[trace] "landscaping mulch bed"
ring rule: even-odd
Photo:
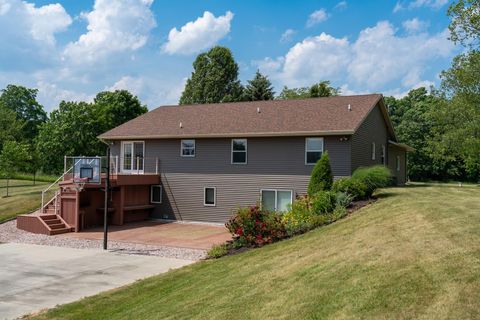
[[[336,221],[344,219],[355,212],[364,207],[377,201],[378,200],[376,197],[372,197],[371,199],[365,200],[354,201],[347,209],[347,215]],[[262,246],[248,246],[237,248],[232,247],[234,240],[230,240],[226,242],[228,247],[227,252],[224,256],[233,255],[248,251]],[[313,229],[306,232],[305,233],[316,229],[321,227],[318,227]],[[291,236],[286,238],[282,240],[293,238]],[[214,259],[216,258],[211,258],[207,257],[206,259]],[[295,237],[296,235],[292,236]],[[333,223],[337,221],[332,222]]]

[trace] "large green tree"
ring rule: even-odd
[[[64,156],[82,155],[87,156],[98,155],[103,154],[103,149],[101,144],[96,137],[100,133],[99,130],[100,125],[96,117],[96,113],[93,105],[85,102],[68,102],[62,101],[57,110],[52,111],[49,121],[45,123],[41,126],[38,138],[37,149],[42,160],[43,168],[46,172],[53,173],[59,173],[63,170]]]
[[[23,136],[29,143],[33,142],[38,133],[39,126],[47,120],[47,115],[43,107],[36,99],[38,91],[37,89],[31,89],[21,86],[11,84],[1,91],[0,99],[0,103],[11,110],[16,113],[18,119],[24,122],[23,131]]]
[[[95,108],[101,131],[107,131],[136,117],[147,112],[148,110],[146,106],[142,105],[138,98],[126,90],[118,90],[114,91],[105,91],[97,94],[94,100]]]
[[[331,86],[329,81],[321,81],[309,87],[289,88],[285,85],[277,99],[281,100],[300,99],[310,98],[323,97],[336,96],[340,94],[340,89]]]
[[[257,70],[255,76],[252,80],[249,80],[244,92],[245,100],[250,101],[269,100],[273,100],[275,93],[273,89],[272,85],[269,79],[265,76],[261,74],[259,70]]]
[[[39,157],[42,161],[42,168],[48,173],[62,173],[64,156],[88,156],[103,155],[105,151],[105,145],[96,137],[103,133],[148,111],[146,107],[142,105],[138,98],[125,90],[119,90],[112,92],[99,92],[92,103],[80,102],[61,102],[58,109],[52,112],[48,121],[41,126],[37,142],[37,150]]]
[[[435,138],[438,125],[436,115],[441,107],[447,102],[433,90],[431,94],[424,87],[411,90],[406,96],[400,99],[396,99],[393,97],[386,97],[385,100],[399,140],[415,148],[415,152],[408,153],[408,171],[410,179],[415,180],[431,180],[429,179],[441,180],[458,178],[462,177],[463,167],[451,158],[443,156],[439,157],[432,152],[431,143]]]
[[[1,151],[6,141],[19,140],[23,140],[23,122],[17,119],[16,113],[3,105],[4,104],[0,103],[0,151]]]
[[[480,52],[473,51],[456,57],[453,62],[452,67],[441,74],[442,82],[442,89],[446,96],[450,99],[449,103],[444,105],[437,114],[437,120],[439,123],[436,138],[433,145],[435,146],[434,153],[438,155],[444,154],[454,159],[461,159],[465,165],[465,171],[469,180],[480,181],[480,76]]]
[[[452,18],[449,28],[451,34],[451,38],[455,43],[459,43],[474,49],[480,47],[480,0],[460,0],[451,4],[447,12],[447,14]]]
[[[6,191],[6,196],[9,197],[9,181],[17,171],[21,171],[25,169],[30,159],[29,147],[27,144],[21,143],[14,141],[7,141],[4,145],[2,150],[0,154],[0,176],[7,180]]]
[[[238,66],[234,59],[230,49],[223,47],[217,46],[204,53],[198,55],[193,64],[194,70],[187,82],[179,102],[181,104],[196,104],[226,102],[239,101],[243,99],[243,88],[238,78]]]

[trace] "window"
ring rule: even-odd
[[[285,212],[288,211],[288,206],[292,204],[293,196],[293,191],[289,190],[263,189],[265,190],[261,190],[261,198],[262,208],[271,211]]]
[[[305,157],[305,163],[308,165],[314,165],[320,159],[323,152],[323,138],[306,138]]]
[[[143,141],[122,141],[122,157],[121,161],[122,165],[122,171],[126,172],[137,173],[143,173],[144,167],[144,157],[145,149]]]
[[[372,142],[372,160],[375,160],[376,158],[376,147],[375,142]]]
[[[232,164],[246,164],[247,162],[247,139],[232,139],[231,149],[232,151],[232,156],[231,160]]]
[[[385,164],[386,152],[386,150],[385,145],[382,145],[382,148],[381,161],[382,164]]]
[[[400,165],[401,167],[400,160],[400,156],[397,156],[396,159],[396,170],[399,171],[400,171]]]
[[[151,203],[162,203],[162,193],[163,189],[161,185],[152,185],[151,188]]]
[[[216,206],[216,188],[214,187],[205,187],[204,190],[204,206]]]
[[[195,157],[195,140],[181,140],[181,156],[184,157]]]

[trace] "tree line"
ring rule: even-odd
[[[60,174],[63,170],[63,155],[103,155],[106,149],[104,144],[97,139],[98,135],[146,112],[148,108],[140,102],[138,98],[125,90],[99,92],[91,103],[84,102],[62,101],[56,109],[48,116],[44,108],[37,100],[37,89],[32,89],[17,85],[9,85],[1,91],[0,100],[0,174],[7,179],[17,171],[34,174],[40,171],[51,174]]]

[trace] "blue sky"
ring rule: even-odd
[[[0,0],[0,87],[15,83],[39,89],[39,99],[49,111],[57,107],[60,100],[91,100],[97,92],[104,90],[127,89],[137,95],[150,109],[165,104],[173,104],[177,102],[185,81],[192,71],[192,63],[197,54],[217,44],[229,47],[240,67],[240,79],[245,83],[259,69],[271,78],[277,92],[284,86],[306,86],[322,80],[329,80],[345,94],[379,92],[389,95],[402,96],[412,88],[439,84],[439,72],[449,67],[452,57],[460,52],[448,39],[446,10],[449,4],[447,0],[354,1],[209,1],[114,0],[68,1]]]

